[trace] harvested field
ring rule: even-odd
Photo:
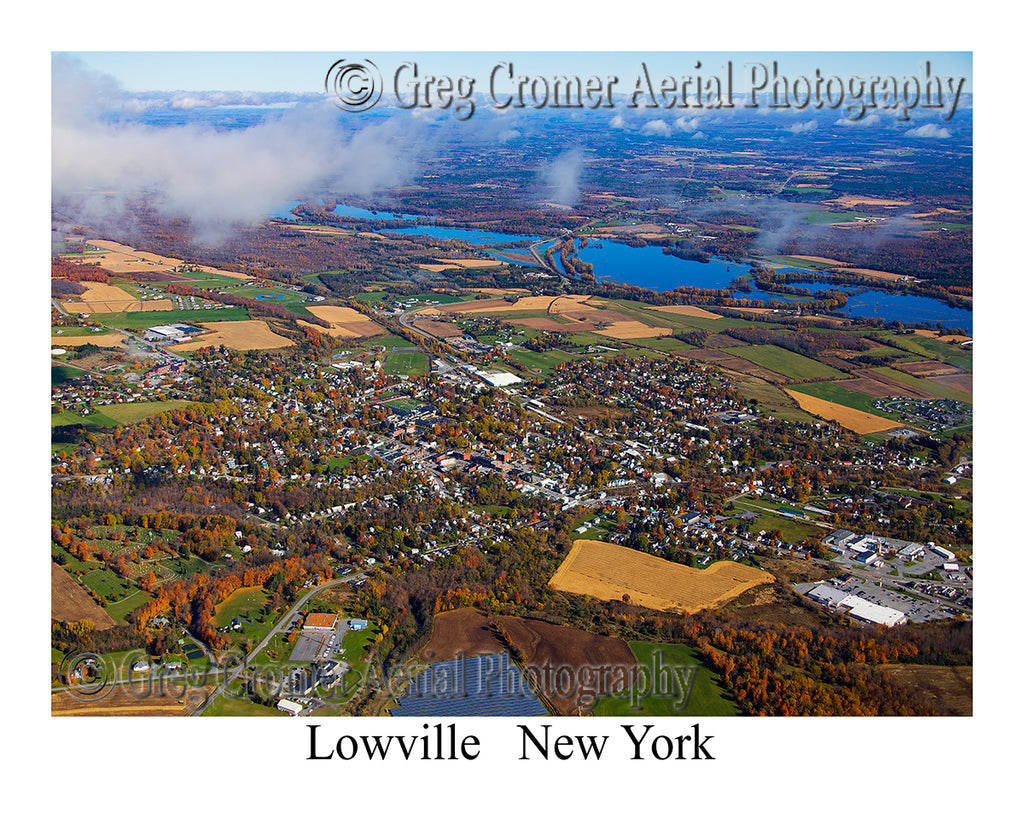
[[[494,296],[515,295],[519,295],[529,292],[522,288],[495,288],[481,287],[479,288],[472,288],[473,292],[478,292]]]
[[[73,622],[84,619],[92,622],[97,630],[104,630],[114,626],[115,622],[63,568],[51,561],[51,619],[67,622]]]
[[[973,712],[973,666],[946,666],[903,664],[886,664],[879,666],[891,675],[894,681],[917,690],[931,702],[937,713],[942,715],[971,716]]]
[[[885,207],[895,207],[909,205],[910,201],[891,199],[877,198],[853,195],[844,195],[835,199],[825,202],[825,204],[836,204],[846,207],[854,207],[862,205]]]
[[[183,264],[183,260],[142,251],[138,251],[130,246],[107,240],[89,240],[85,244],[108,252],[101,256],[90,257],[90,261],[98,262],[101,267],[114,273],[127,272],[154,271],[168,273],[174,268]],[[252,278],[248,275],[203,265],[193,265],[199,271],[242,280]]]
[[[64,692],[51,694],[51,715],[57,717],[90,716],[188,716],[203,703],[216,686],[209,685],[203,688],[191,688],[187,692],[167,690],[174,686],[167,686],[162,694],[155,684],[152,694],[140,697],[125,687],[116,687],[106,696],[101,699],[89,702],[79,700]]]
[[[904,425],[898,422],[798,392],[786,388],[785,392],[795,400],[803,410],[827,420],[834,420],[844,427],[858,434],[867,434],[897,428]]]
[[[552,318],[540,317],[535,316],[533,317],[506,319],[510,323],[538,330],[553,332],[580,332],[593,330],[595,325],[589,322],[569,323],[559,322]]]
[[[557,297],[549,296],[525,296],[518,299],[513,303],[497,298],[447,304],[440,307],[447,312],[469,312],[474,313],[528,311],[545,311],[556,313],[578,310],[590,297],[586,295],[570,295]]]
[[[691,614],[704,609],[717,607],[756,586],[775,581],[772,575],[749,566],[731,561],[717,561],[704,570],[694,569],[625,547],[592,540],[576,540],[568,555],[549,582],[550,588],[578,594],[587,594],[602,600],[619,600],[661,611]]]
[[[892,365],[894,368],[918,377],[931,376],[964,374],[959,368],[942,362],[927,360],[929,361],[898,362]]]
[[[916,390],[907,386],[894,381],[890,383],[877,380],[871,376],[864,376],[851,379],[833,382],[849,390],[862,393],[874,398],[895,397],[918,397]]]
[[[427,319],[416,321],[414,325],[417,329],[421,329],[425,332],[437,337],[444,338],[457,337],[462,335],[463,331],[455,325],[447,322]]]
[[[659,306],[652,308],[663,312],[699,318],[711,319],[712,320],[722,318],[719,314],[714,313],[694,305],[669,305],[667,306]]]
[[[761,314],[779,312],[775,309],[771,308],[764,308],[742,307],[731,306],[727,309],[754,314]]]
[[[853,267],[843,268],[842,272],[858,273],[867,277],[895,281],[907,278],[905,275],[865,268]]]
[[[628,645],[619,638],[594,634],[578,629],[537,620],[506,616],[488,617],[476,609],[464,608],[436,615],[430,640],[421,653],[421,659],[430,662],[498,652],[510,652],[518,657],[531,680],[551,704],[563,715],[575,714],[590,707],[593,697],[603,696],[625,688],[636,666],[636,660]],[[559,669],[569,669],[571,673],[552,674]]]
[[[111,348],[119,347],[127,337],[119,333],[107,332],[109,333],[92,334],[85,336],[51,336],[51,345],[67,348],[81,346],[87,344],[92,344],[100,347]]]
[[[334,305],[313,305],[306,308],[312,315],[331,323],[331,327],[327,328],[300,320],[299,324],[329,335],[333,337],[352,338],[373,336],[383,334],[385,330],[366,316],[353,308]]]
[[[628,320],[613,321],[607,329],[593,331],[598,334],[617,339],[636,339],[656,337],[670,335],[674,332],[671,328],[663,327],[652,327],[638,321]]]
[[[463,268],[499,267],[506,263],[495,259],[438,259],[437,262],[450,266],[455,266]]]
[[[926,399],[931,399],[939,397],[936,393],[927,391],[926,389],[916,385],[906,383],[898,379],[876,370],[871,370],[869,374],[864,376],[882,384],[885,388],[890,390],[886,395],[892,395]]]
[[[61,303],[68,312],[81,313],[105,313],[163,311],[171,310],[175,307],[170,299],[160,299],[141,301],[120,288],[106,283],[86,281],[81,283],[86,287],[86,292],[80,296],[78,301],[66,301]]]
[[[915,329],[913,333],[930,338],[935,338],[945,342],[959,344],[973,339],[969,336],[956,334],[952,335],[939,335],[936,331],[920,329]]]
[[[943,387],[973,395],[973,376],[969,373],[943,376],[934,376],[927,379],[942,387]]]
[[[205,322],[200,325],[212,332],[203,335],[199,340],[176,345],[174,351],[188,351],[221,345],[237,350],[268,349],[275,349],[294,345],[294,341],[275,334],[264,320],[241,320],[237,321]]]
[[[792,258],[798,259],[830,265],[838,266],[842,266],[844,263],[838,260],[826,257],[807,255],[799,255],[793,254]]]

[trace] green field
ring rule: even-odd
[[[177,409],[195,402],[184,400],[168,400],[164,401],[138,402],[125,404],[109,405],[103,407],[103,414],[121,424],[126,424],[140,421],[162,412]]]
[[[531,370],[540,370],[543,375],[547,375],[559,364],[574,360],[574,356],[562,350],[553,349],[543,352],[538,352],[526,350],[516,350],[509,353],[512,359]]]
[[[825,534],[824,530],[812,524],[764,511],[760,502],[754,503],[741,499],[734,501],[735,508],[742,510],[749,510],[759,515],[758,519],[750,521],[748,525],[751,532],[780,530],[784,541],[795,544],[809,538],[821,537]]]
[[[287,714],[279,709],[260,705],[239,696],[230,696],[226,693],[219,696],[200,716],[222,717],[227,716],[287,716]]]
[[[113,572],[102,567],[86,573],[82,578],[84,585],[96,592],[100,597],[109,599],[113,601],[121,601],[125,595],[133,586],[130,582],[119,577]]]
[[[873,368],[873,371],[893,378],[914,387],[930,392],[938,397],[956,400],[968,404],[974,404],[972,395],[945,386],[928,379],[918,378],[894,369],[886,367]]]
[[[81,424],[86,427],[116,427],[118,423],[101,412],[92,412],[85,416],[79,414],[71,411],[65,411],[51,415],[51,427],[68,426],[70,425]]]
[[[640,666],[646,670],[646,675],[641,677],[635,697],[637,705],[633,706],[634,694],[628,691],[600,698],[593,708],[594,716],[731,716],[739,714],[739,710],[718,683],[717,676],[700,660],[696,651],[686,646],[643,642],[630,642],[629,646]],[[689,684],[681,684],[672,669],[679,669]],[[681,691],[688,687],[688,697]],[[663,674],[658,674],[658,669],[666,669]],[[688,669],[694,669],[691,678]]]
[[[118,601],[104,606],[105,611],[119,624],[123,624],[128,614],[152,599],[153,596],[141,590],[137,590]]]
[[[430,369],[430,359],[426,354],[418,352],[392,352],[388,356],[384,365],[384,372],[393,375],[405,375],[411,377],[426,375]]]
[[[71,365],[63,364],[53,364],[51,367],[51,387],[58,386],[63,383],[81,375],[85,372]]]
[[[900,421],[900,415],[893,413],[884,412],[875,408],[873,402],[877,400],[865,394],[846,389],[839,385],[828,382],[815,382],[817,383],[794,385],[789,388],[795,391],[865,412]]]
[[[194,310],[182,310],[118,313],[103,314],[102,320],[105,325],[124,329],[139,330],[153,326],[177,323],[193,324],[199,322],[246,320],[250,318],[246,308],[232,306],[228,307]]]
[[[813,378],[840,378],[844,375],[834,368],[802,355],[771,344],[743,347],[730,347],[727,352],[753,362],[765,368],[797,380]]]
[[[236,616],[246,620],[263,621],[262,609],[266,601],[267,595],[262,587],[238,589],[225,600],[216,606],[215,615],[212,621],[215,627],[221,628],[229,625]]]

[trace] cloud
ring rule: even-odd
[[[663,120],[659,119],[655,119],[644,124],[640,129],[640,133],[644,135],[667,136],[671,134],[671,127]]]
[[[124,93],[112,79],[88,70],[77,60],[53,58],[53,96],[51,162],[53,199],[67,219],[122,226],[130,210],[130,203],[143,197],[164,216],[188,216],[199,238],[209,240],[225,235],[233,224],[254,224],[287,202],[326,190],[336,195],[353,194],[365,196],[404,181],[412,166],[403,148],[411,137],[407,122],[403,131],[386,122],[346,134],[339,126],[339,112],[327,102],[269,112],[257,125],[221,129],[199,124],[157,126],[123,118],[110,118],[109,112],[145,109],[139,101],[126,107]],[[175,94],[170,105],[183,111],[243,98],[233,92],[204,92],[193,95]]]
[[[696,116],[692,117],[680,116],[675,120],[673,124],[676,130],[686,132],[692,133],[698,130],[699,126],[699,122]]]
[[[837,125],[845,127],[869,127],[877,124],[882,121],[879,115],[874,113],[857,120],[855,120],[844,117],[839,118],[836,122]]]
[[[806,133],[817,129],[817,122],[812,120],[800,123],[795,123],[787,127],[786,130],[794,134]]]
[[[905,136],[916,138],[951,138],[951,132],[946,128],[933,123],[929,123],[912,129],[906,132]]]
[[[626,123],[624,117],[620,114],[617,113],[610,121],[610,127],[613,129],[623,129],[626,127]]]
[[[539,171],[543,183],[547,189],[543,194],[547,200],[557,204],[570,206],[575,205],[579,198],[580,188],[580,182],[583,166],[583,156],[580,151],[573,149],[562,154]]]

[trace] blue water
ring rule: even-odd
[[[413,226],[408,228],[388,229],[382,232],[410,235],[424,235],[447,239],[453,239],[484,246],[522,241],[532,242],[539,240],[543,237],[518,235],[495,232],[431,226]]]
[[[964,329],[969,334],[973,334],[973,311],[952,307],[941,301],[927,297],[876,290],[857,292],[860,288],[852,286],[840,286],[823,283],[794,283],[794,287],[803,288],[815,293],[825,290],[839,291],[848,294],[847,306],[837,312],[856,318],[877,318],[900,321],[908,323],[939,322],[947,327]],[[747,297],[757,299],[783,301],[800,301],[799,297],[764,292],[756,290],[749,294],[737,294],[737,298]]]
[[[286,297],[282,294],[274,294],[258,294],[254,296],[255,299],[260,300],[282,300]]]
[[[726,289],[735,278],[748,272],[750,266],[713,259],[707,263],[681,259],[662,252],[662,248],[654,246],[634,247],[605,240],[598,246],[591,244],[578,250],[579,258],[594,265],[593,273],[597,279],[635,285],[662,292],[674,289],[683,285],[712,289]]]
[[[633,247],[606,240],[599,240],[577,251],[581,260],[592,264],[595,277],[600,280],[635,285],[662,292],[684,285],[712,289],[727,289],[734,279],[749,272],[749,265],[715,259],[707,263],[685,260],[666,254],[657,246]],[[798,283],[794,285],[815,292],[828,289],[850,293],[847,306],[839,312],[856,318],[878,318],[909,323],[936,322],[973,333],[973,311],[951,307],[940,301],[926,297],[871,290],[853,295],[856,287]],[[421,235],[458,240],[484,247],[520,241],[536,242],[544,237],[445,227],[415,225],[386,231],[394,234]],[[340,205],[334,210],[337,215],[367,218],[416,220],[417,216]],[[781,301],[798,300],[784,295],[755,291],[749,294],[737,293],[737,297]],[[292,207],[302,201],[294,201],[276,215],[286,217]],[[496,258],[501,258],[500,253],[491,253]]]

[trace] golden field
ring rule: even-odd
[[[719,561],[702,570],[685,566],[625,547],[593,540],[576,540],[567,556],[549,582],[551,588],[561,591],[592,596],[605,601],[618,600],[665,612],[694,613],[703,609],[718,607],[749,589],[776,580],[772,574],[732,561]]]

